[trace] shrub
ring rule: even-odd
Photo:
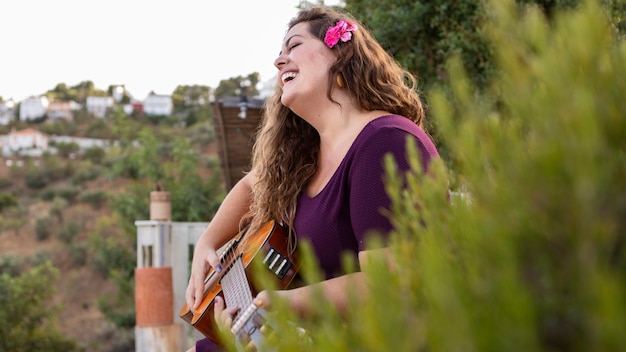
[[[71,179],[72,184],[77,185],[82,185],[83,183],[97,179],[100,176],[101,172],[99,168],[94,166],[88,167],[83,166],[77,169]]]
[[[18,204],[17,198],[12,194],[3,192],[0,192],[0,212],[6,208],[11,207],[17,206]]]
[[[15,254],[9,253],[10,254],[5,254],[0,257],[0,275],[6,274],[12,277],[16,277],[22,272],[23,260]]]
[[[102,163],[103,162],[106,155],[106,153],[104,149],[100,147],[92,147],[87,149],[86,149],[83,155],[84,158],[92,162],[92,163],[97,165]]]
[[[57,237],[61,241],[67,244],[71,244],[76,236],[81,230],[80,225],[74,222],[70,222],[66,224],[57,229],[55,233],[55,237]]]
[[[551,25],[537,9],[518,10],[508,1],[489,1],[490,22],[486,32],[493,43],[497,72],[492,88],[479,94],[465,74],[458,58],[449,65],[452,92],[435,91],[430,93],[432,113],[454,159],[456,179],[468,189],[468,201],[447,201],[445,184],[441,180],[445,172],[442,163],[432,164],[433,177],[419,177],[419,165],[406,175],[408,188],[403,191],[402,180],[388,160],[387,188],[393,201],[392,218],[395,227],[390,248],[396,270],[375,261],[362,268],[368,275],[369,296],[362,300],[350,300],[346,322],[320,296],[315,302],[320,319],[301,324],[313,337],[307,345],[296,334],[280,334],[280,350],[439,351],[471,350],[484,351],[626,351],[626,257],[626,203],[622,194],[626,188],[626,79],[626,43],[616,39],[603,11],[591,0],[572,12],[556,14]],[[281,316],[293,319],[292,313],[281,311]]]
[[[0,275],[0,302],[4,302],[0,311],[0,351],[48,351],[53,352],[68,351],[74,351],[78,349],[75,341],[65,338],[55,329],[50,324],[59,307],[49,305],[54,292],[54,282],[58,276],[58,271],[50,263],[46,263],[27,271],[18,277],[12,277],[6,274]]]
[[[89,203],[93,209],[100,209],[103,204],[107,201],[107,193],[103,191],[93,190],[95,191],[86,191],[80,194],[79,201]]]
[[[49,238],[51,231],[52,220],[51,218],[46,216],[46,217],[41,218],[37,219],[35,227],[35,231],[36,237],[38,241],[43,241]]]
[[[11,179],[3,177],[0,177],[0,189],[5,189],[9,188],[13,185],[13,181]]]
[[[79,187],[73,186],[64,186],[56,189],[56,196],[65,199],[68,203],[72,203],[76,198],[80,191]]]
[[[50,176],[46,170],[34,170],[27,173],[25,179],[26,186],[32,189],[41,189],[45,187],[52,181]]]
[[[87,254],[88,256],[87,247],[88,247],[86,243],[78,242],[75,241],[69,244],[69,252],[72,264],[75,267],[80,267],[84,266],[87,262]]]

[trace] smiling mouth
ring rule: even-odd
[[[285,73],[281,76],[281,80],[283,84],[283,85],[290,81],[294,79],[297,75],[295,72],[288,72],[286,73]]]

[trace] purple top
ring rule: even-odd
[[[383,180],[385,173],[383,160],[385,155],[389,153],[393,154],[399,169],[405,171],[410,168],[406,158],[406,146],[407,136],[413,136],[422,158],[422,166],[425,171],[431,159],[439,156],[435,146],[429,136],[419,127],[407,118],[396,115],[388,115],[375,119],[366,125],[355,140],[336,171],[321,192],[310,198],[304,190],[298,202],[294,228],[299,239],[307,239],[312,245],[319,263],[327,278],[336,277],[342,270],[341,254],[346,251],[356,254],[365,248],[367,235],[373,233],[384,236],[388,235],[392,227],[388,218],[382,214],[381,209],[390,209],[390,200],[386,192]]]

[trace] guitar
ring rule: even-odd
[[[258,309],[262,304],[252,299],[259,291],[249,279],[252,264],[258,261],[270,271],[278,289],[285,289],[294,278],[299,268],[299,264],[294,256],[288,252],[288,236],[284,228],[273,221],[268,221],[257,232],[248,234],[246,230],[241,232],[221,249],[220,259],[224,268],[220,273],[212,269],[207,273],[204,282],[204,295],[201,303],[194,314],[185,303],[180,312],[179,316],[193,327],[215,343],[220,344],[218,328],[214,320],[214,300],[219,295],[224,296],[227,308],[236,305],[241,308],[239,313],[235,316],[232,330],[238,344],[245,344],[248,336],[254,335],[256,343],[260,343],[258,335],[261,329],[259,322],[265,313],[263,309]]]

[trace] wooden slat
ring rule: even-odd
[[[224,100],[213,103],[217,144],[221,167],[224,175],[225,186],[228,191],[239,181],[250,168],[251,152],[254,141],[256,131],[259,125],[264,110],[261,104],[256,101],[250,104],[247,109],[246,118],[243,119],[239,117],[240,109],[237,105],[233,104],[233,97],[229,100]]]

